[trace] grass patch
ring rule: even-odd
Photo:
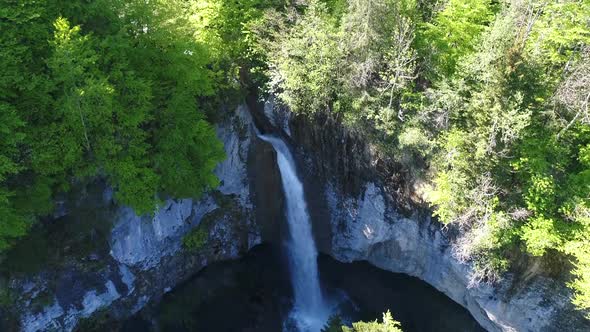
[[[199,226],[193,229],[193,230],[183,237],[182,242],[184,248],[190,251],[196,251],[200,250],[204,247],[207,242],[208,238],[208,231],[204,226],[199,225]]]

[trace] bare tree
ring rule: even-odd
[[[387,51],[385,58],[385,65],[383,70],[380,75],[381,83],[381,91],[389,93],[389,98],[388,109],[392,108],[395,95],[416,78],[415,72],[417,55],[412,46],[414,38],[414,28],[409,18],[403,16],[397,10],[396,17],[396,25],[391,36],[391,46]],[[403,122],[403,109],[400,107],[398,111],[398,118]]]
[[[578,121],[585,124],[590,124],[589,101],[590,103],[590,46],[586,45],[581,51],[581,56],[577,63],[567,71],[566,78],[557,90],[554,99],[558,115],[565,124],[564,128],[558,134],[558,138]]]

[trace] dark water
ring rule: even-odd
[[[188,331],[237,331],[282,332],[282,322],[289,312],[292,304],[292,295],[289,277],[280,248],[264,245],[255,248],[241,260],[214,264],[204,269],[190,281],[167,294],[158,306],[145,310],[124,324],[122,330],[128,332],[158,330],[179,332]],[[466,310],[427,284],[418,279],[377,269],[366,263],[342,264],[326,256],[320,256],[319,263],[321,282],[327,297],[339,302],[339,312],[345,321],[372,320],[380,318],[384,311],[390,310],[395,319],[401,322],[404,331],[484,331],[475,321]]]
[[[403,332],[420,331],[451,331],[455,332],[470,331],[484,331],[467,310],[428,284],[416,278],[401,274],[392,273],[376,268],[365,262],[346,264],[338,262],[327,256],[320,256],[320,269],[323,283],[328,289],[335,288],[345,291],[350,299],[359,309],[357,313],[352,315],[355,321],[361,320],[370,321],[381,317],[384,311],[390,310],[394,318],[402,323]]]

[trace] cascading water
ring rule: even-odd
[[[287,248],[294,294],[294,306],[290,318],[299,332],[319,332],[328,318],[329,312],[323,298],[320,286],[317,263],[317,251],[312,234],[310,220],[304,196],[303,186],[297,175],[294,159],[284,141],[276,137],[261,135],[259,137],[273,146],[277,153],[278,164],[281,175],[286,202],[286,213],[290,235],[290,239],[287,244]]]

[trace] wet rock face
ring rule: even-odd
[[[312,169],[316,176],[320,177],[324,182],[337,176],[341,180],[334,184],[337,190],[355,195],[359,194],[364,184],[377,175],[374,168],[370,166],[371,154],[371,147],[358,137],[358,135],[342,127],[338,121],[325,113],[317,113],[311,121],[305,116],[295,115],[290,117],[291,138],[293,142],[300,150],[301,154],[312,159],[306,161],[305,166]],[[279,107],[280,112],[286,112]]]
[[[279,170],[277,166],[276,153],[272,146],[256,137],[257,142],[250,151],[251,155],[249,167],[249,174],[251,193],[256,219],[260,221],[261,233],[264,242],[278,244],[287,230],[284,210],[284,198],[282,192],[282,184]]]
[[[292,137],[292,131],[291,133],[290,123],[293,117],[293,113],[288,110],[289,109],[279,107],[276,105],[274,96],[270,96],[268,100],[264,103],[263,108],[263,113],[265,118],[269,120],[270,124],[274,127],[274,131],[277,131],[289,137]]]
[[[590,331],[590,324],[569,302],[570,292],[562,281],[558,281],[539,275],[524,278],[514,275],[506,275],[502,283],[494,286],[486,285],[470,287],[469,279],[471,267],[458,261],[453,255],[450,236],[436,222],[431,220],[431,212],[411,201],[412,193],[408,184],[404,182],[404,170],[372,152],[371,146],[359,136],[348,131],[336,120],[325,114],[320,114],[311,120],[298,116],[289,116],[292,143],[300,148],[300,163],[305,171],[304,180],[306,186],[314,187],[315,200],[321,203],[310,207],[312,216],[316,214],[321,218],[314,218],[314,233],[326,233],[325,229],[329,228],[329,244],[319,244],[320,250],[343,262],[366,260],[373,265],[386,270],[415,276],[427,282],[469,310],[472,315],[486,330],[494,331]],[[316,238],[324,237],[316,234]]]
[[[127,317],[138,311],[151,301],[157,301],[164,293],[185,280],[211,262],[237,258],[262,241],[262,228],[272,235],[280,207],[280,187],[273,186],[276,192],[268,192],[267,206],[278,206],[266,214],[256,213],[254,192],[262,191],[258,186],[272,188],[261,175],[259,182],[250,181],[248,167],[264,169],[267,174],[279,173],[274,163],[270,163],[275,156],[259,144],[248,108],[241,105],[231,117],[218,126],[217,132],[225,147],[227,159],[217,167],[216,173],[222,184],[212,195],[206,195],[199,200],[185,199],[168,200],[153,216],[137,216],[130,208],[114,206],[112,194],[106,189],[101,201],[92,203],[87,209],[99,211],[108,207],[115,208],[112,217],[113,225],[101,255],[89,256],[82,261],[65,263],[59,266],[47,266],[40,272],[12,277],[10,283],[13,293],[19,294],[17,301],[18,329],[25,331],[72,330],[83,320],[106,310],[109,316],[116,319]],[[207,231],[206,246],[192,251],[182,247],[182,238],[192,230],[200,227]],[[61,207],[60,216],[68,215],[67,208]]]

